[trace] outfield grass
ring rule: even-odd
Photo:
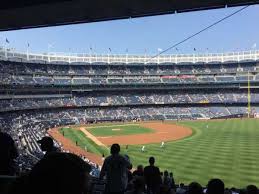
[[[75,143],[78,142],[78,146],[79,146],[83,149],[85,149],[86,148],[88,152],[95,153],[101,156],[103,155],[101,154],[105,154],[106,157],[109,153],[109,151],[106,147],[98,146],[97,144],[87,137],[86,136],[83,132],[79,130],[75,130],[71,128],[62,128],[58,130],[60,131],[58,132],[62,133],[64,132],[65,137],[71,140]]]
[[[114,136],[127,135],[140,134],[151,133],[155,132],[152,129],[148,128],[146,128],[137,124],[124,124],[126,125],[121,124],[117,124],[115,125],[99,126],[87,127],[87,130],[92,134],[97,137]]]
[[[162,170],[166,169],[173,171],[177,182],[183,182],[187,184],[193,181],[197,181],[205,186],[209,179],[217,177],[223,179],[225,183],[228,187],[243,187],[249,184],[259,185],[259,120],[251,119],[249,120],[245,119],[243,120],[201,121],[193,121],[179,122],[179,124],[191,127],[195,131],[193,135],[184,139],[172,142],[167,142],[165,149],[159,148],[160,144],[154,144],[146,145],[146,150],[145,154],[140,151],[142,145],[136,146],[130,146],[126,153],[130,156],[134,166],[140,164],[147,165],[149,156],[155,156],[157,162],[156,163]]]
[[[157,165],[162,170],[166,169],[174,172],[175,178],[177,183],[184,182],[186,185],[193,181],[197,181],[205,186],[210,178],[219,178],[223,179],[227,187],[236,187],[241,188],[249,184],[259,185],[259,120],[251,119],[236,119],[232,120],[198,121],[191,121],[179,122],[176,124],[191,127],[193,131],[193,135],[178,141],[166,142],[164,149],[160,148],[160,144],[152,144],[146,145],[146,153],[140,151],[142,145],[130,146],[126,152],[125,146],[122,146],[122,153],[127,153],[130,157],[135,167],[139,164],[147,165],[149,156],[155,156]],[[81,144],[83,149],[85,144],[91,152],[101,154],[103,150],[107,156],[109,150],[104,150],[98,146],[84,135],[81,131],[69,129],[69,138],[75,142],[76,139]],[[103,129],[93,130],[95,136],[114,135],[109,134],[113,126]],[[130,131],[132,126],[129,127]],[[126,125],[122,127],[127,127]]]

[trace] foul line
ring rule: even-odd
[[[102,146],[109,150],[109,148],[99,140],[93,135],[84,128],[80,128],[81,131],[90,139],[95,142],[98,146]]]

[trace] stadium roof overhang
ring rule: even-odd
[[[175,13],[218,8],[255,4],[259,3],[259,0],[24,0],[2,0],[0,6],[0,31],[21,29],[26,28],[61,25],[68,24],[94,22],[139,17]]]

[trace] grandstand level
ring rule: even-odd
[[[231,53],[181,55],[168,55],[152,58],[142,55],[103,55],[85,54],[71,55],[50,53],[46,54],[19,53],[6,48],[0,48],[0,128],[10,133],[17,141],[22,153],[21,157],[26,158],[25,168],[31,165],[41,152],[37,141],[46,134],[47,129],[70,125],[94,123],[107,121],[112,122],[117,121],[121,122],[142,121],[190,120],[247,117],[257,117],[259,113],[259,51],[252,51]],[[197,126],[202,126],[204,131],[206,131],[205,125],[199,123]],[[133,155],[138,156],[135,149]],[[115,127],[115,131],[120,129]]]

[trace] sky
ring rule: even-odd
[[[232,13],[241,7],[228,8],[212,10],[173,14],[158,16],[119,20],[91,23],[42,28],[0,32],[0,44],[10,48],[14,48],[18,51],[24,51],[28,50],[33,53],[60,52],[69,53],[88,53],[105,54],[109,53],[116,54],[124,54],[127,52],[130,54],[156,54],[160,51],[164,50],[209,25]],[[259,46],[259,5],[250,6],[241,12],[182,44],[175,49],[170,50],[164,54],[195,53],[200,53],[211,52],[209,53],[240,51],[255,49]],[[8,38],[9,44],[5,43]]]

